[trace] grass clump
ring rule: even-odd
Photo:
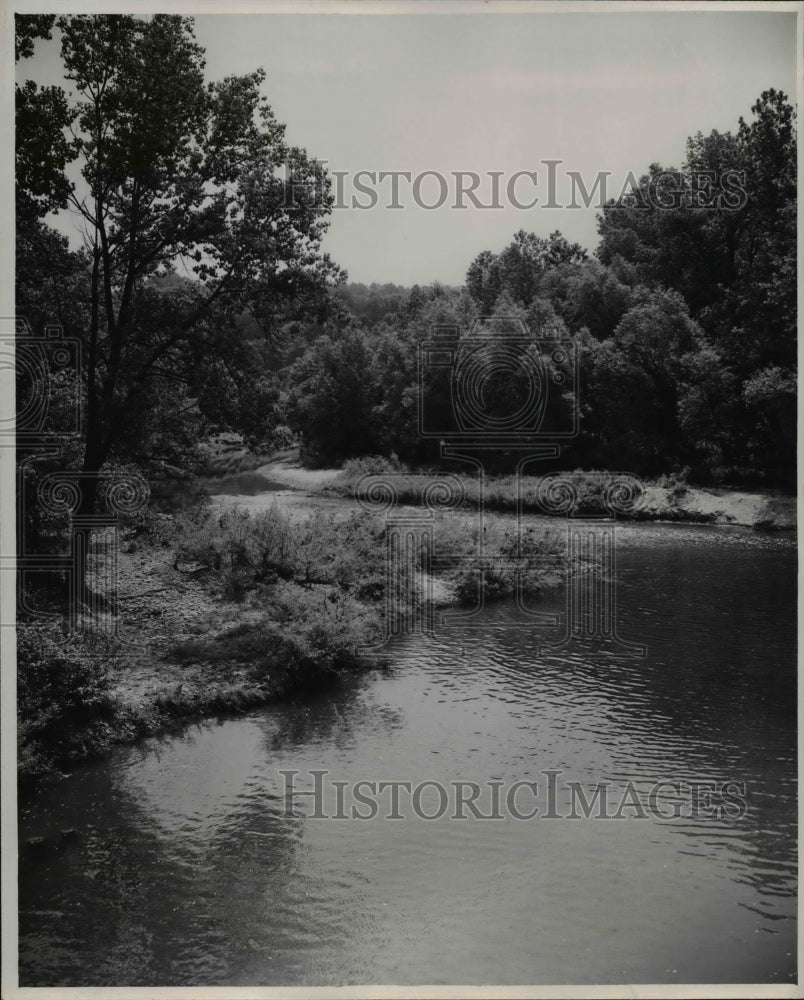
[[[518,592],[532,595],[559,585],[564,581],[566,544],[557,530],[542,526],[525,526],[520,529],[515,523],[486,518],[481,526],[476,519],[460,518],[445,518],[445,527],[437,533],[437,543],[444,546],[445,552],[440,558],[440,564],[444,566],[446,578],[453,584],[457,598],[462,604],[473,604],[508,597]]]
[[[17,627],[17,675],[18,763],[21,778],[55,771],[56,765],[84,758],[106,746],[116,707],[111,689],[107,659],[103,644],[79,633],[69,637],[57,634],[45,624],[20,622]]]
[[[356,483],[364,476],[379,476],[387,474],[398,474],[408,471],[395,455],[387,456],[378,456],[366,456],[350,459],[343,464],[341,471],[336,480],[337,485],[347,487]]]
[[[380,519],[358,514],[342,520],[320,511],[301,521],[294,521],[275,506],[266,511],[253,514],[240,508],[228,508],[220,514],[187,520],[180,526],[176,552],[176,564],[189,564],[209,571],[227,599],[243,600],[249,592],[284,581],[294,581],[302,586],[327,585],[366,596],[376,590],[382,578],[384,545],[383,541],[384,525]]]
[[[329,675],[364,668],[371,665],[361,651],[377,639],[379,619],[362,606],[336,591],[327,594],[300,592],[298,587],[282,587],[282,593],[267,611],[256,620],[242,622],[218,635],[185,641],[173,647],[168,655],[179,662],[215,664],[242,668],[245,679],[258,684],[266,684],[276,693],[301,690]]]
[[[402,505],[420,505],[425,504],[428,486],[440,481],[446,485],[452,498],[449,505],[455,509],[479,509],[564,517],[571,513],[576,516],[610,513],[605,497],[615,474],[597,471],[576,470],[557,473],[575,500],[571,511],[560,506],[554,510],[544,499],[544,476],[491,476],[481,480],[478,476],[448,471],[429,471],[415,472],[394,466],[386,468],[372,460],[355,460],[347,464],[332,486],[336,492],[365,500],[371,497],[372,481],[364,477],[391,475],[394,503]],[[674,497],[682,497],[687,488],[684,480],[679,477],[674,486]]]

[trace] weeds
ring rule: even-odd
[[[55,763],[79,759],[104,743],[115,710],[106,659],[100,655],[97,645],[79,635],[71,637],[58,636],[45,625],[20,622],[17,627],[17,697],[19,769],[21,777],[52,770]]]
[[[162,554],[164,591],[200,588],[213,598],[241,604],[243,614],[222,616],[218,630],[178,640],[159,634],[163,675],[171,681],[148,688],[144,698],[113,697],[108,670],[119,650],[88,649],[85,638],[66,639],[37,626],[20,626],[19,647],[20,762],[22,775],[43,774],[60,761],[73,761],[102,751],[118,739],[133,739],[176,718],[217,711],[232,711],[321,685],[347,671],[361,670],[375,663],[361,651],[378,646],[386,613],[405,618],[423,611],[429,576],[443,580],[441,591],[471,604],[523,591],[533,593],[560,583],[564,554],[562,535],[550,526],[530,526],[520,536],[514,522],[446,512],[435,514],[415,543],[405,548],[405,564],[388,566],[388,526],[383,518],[360,512],[344,518],[320,512],[303,521],[293,520],[276,507],[254,514],[242,509],[190,511],[157,521],[140,538]],[[160,677],[159,658],[153,665],[156,680]]]

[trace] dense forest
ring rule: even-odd
[[[293,359],[282,378],[284,417],[312,457],[393,453],[407,462],[435,461],[438,443],[421,439],[417,432],[417,347],[436,327],[453,326],[464,333],[488,317],[487,331],[521,318],[537,337],[570,338],[579,362],[575,398],[564,402],[580,411],[580,434],[565,449],[564,462],[581,468],[622,467],[647,476],[686,470],[698,483],[794,485],[795,477],[796,369],[796,208],[794,112],[783,93],[764,92],[734,133],[697,134],[688,140],[685,160],[679,169],[652,164],[633,191],[605,205],[597,222],[601,241],[593,256],[555,232],[545,238],[520,230],[500,253],[484,251],[468,264],[465,288],[379,286],[348,286],[338,294],[348,314],[332,320],[302,356]],[[699,197],[702,176],[713,191],[727,190],[729,180],[739,176],[743,188],[731,206]],[[513,387],[499,384],[502,397]]]
[[[92,516],[108,469],[135,467],[151,478],[165,468],[194,469],[201,442],[223,431],[238,433],[256,451],[298,442],[310,462],[333,463],[360,455],[384,455],[415,466],[439,462],[439,440],[420,435],[419,416],[450,405],[445,380],[420,378],[420,347],[436,330],[504,332],[524,322],[539,340],[568,342],[579,365],[551,406],[579,414],[579,432],[564,447],[561,462],[573,468],[618,468],[649,476],[680,472],[700,483],[793,486],[795,473],[796,353],[796,252],[795,113],[784,93],[764,92],[732,132],[692,135],[681,167],[652,166],[629,190],[598,213],[599,244],[594,254],[554,232],[547,237],[520,230],[501,251],[486,250],[467,261],[464,287],[354,284],[320,246],[332,205],[328,179],[318,161],[285,141],[285,131],[261,93],[262,71],[207,84],[191,20],[178,17],[55,17],[17,16],[17,313],[23,335],[36,341],[53,322],[77,348],[76,365],[50,369],[46,433],[62,434],[59,457],[20,450],[32,533],[38,528],[35,487],[52,468],[80,470],[79,515]],[[60,45],[66,88],[36,85],[23,70],[36,45]],[[71,211],[84,244],[77,250],[49,223]],[[520,391],[512,375],[486,387],[501,401]],[[17,380],[21,408],[36,388],[24,364]],[[712,189],[740,196],[717,200],[701,198],[701,176]],[[86,417],[79,432],[67,425],[77,399]],[[502,471],[515,461],[503,451],[496,458]],[[168,78],[156,69],[168,60],[174,69]]]

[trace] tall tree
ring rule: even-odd
[[[545,238],[520,230],[514,236],[512,241],[499,255],[485,250],[473,261],[468,270],[466,281],[469,292],[481,308],[484,315],[490,315],[500,294],[505,290],[512,300],[528,307],[538,292],[539,281],[546,271],[562,264],[579,263],[586,259],[586,253],[579,244],[571,244],[557,230]]]
[[[57,86],[40,86],[33,81],[28,80],[15,86],[16,140],[16,210],[18,227],[27,226],[50,211],[65,206],[71,188],[63,172],[67,162],[75,155],[76,145],[65,133],[74,120],[75,114],[69,107],[64,89]],[[51,40],[56,15],[15,15],[15,60],[32,57],[37,39]]]
[[[38,149],[47,167],[47,183],[33,169],[20,170],[22,197],[37,200],[39,182],[49,193],[48,208],[68,203],[81,225],[89,272],[87,329],[76,331],[85,343],[86,416],[79,515],[91,515],[95,508],[100,471],[120,442],[129,417],[140,412],[142,396],[158,385],[163,396],[179,383],[197,392],[200,362],[215,360],[237,370],[230,384],[242,387],[263,376],[247,367],[255,355],[244,347],[241,317],[247,312],[268,337],[293,309],[322,310],[326,288],[342,277],[320,246],[332,202],[328,179],[318,163],[285,142],[284,131],[261,92],[263,70],[206,84],[204,54],[194,37],[192,20],[177,16],[94,15],[58,17],[64,75],[71,92],[50,97],[54,111],[50,145]],[[153,281],[180,269],[193,277],[192,286],[172,298],[168,309],[154,291]],[[24,102],[18,121],[18,149],[24,169],[34,134]],[[25,54],[28,39],[42,28],[16,16]],[[63,167],[72,159],[80,169],[80,180],[70,183]]]
[[[667,171],[653,164],[636,192],[606,204],[598,222],[601,239],[598,255],[602,263],[629,262],[639,281],[654,287],[665,286],[682,293],[704,335],[688,359],[680,404],[681,428],[690,434],[706,464],[722,477],[732,471],[742,479],[765,475],[776,483],[792,484],[795,477],[796,290],[796,153],[795,112],[783,92],[768,90],[753,104],[751,121],[740,119],[736,133],[697,134],[688,140],[686,161],[681,171]],[[706,367],[713,366],[729,393],[716,392]],[[673,186],[677,199],[663,197]]]

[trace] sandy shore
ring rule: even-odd
[[[681,497],[673,498],[671,489],[657,486],[647,486],[641,515],[660,520],[686,520],[720,524],[732,524],[772,530],[794,530],[797,523],[797,504],[795,496],[785,495],[775,491],[761,491],[751,492],[727,489],[689,487]]]
[[[258,467],[254,471],[272,481],[285,484],[294,489],[304,489],[317,491],[332,484],[340,474],[340,469],[336,468],[311,469],[303,466],[296,453],[290,453],[275,458],[266,464]]]

